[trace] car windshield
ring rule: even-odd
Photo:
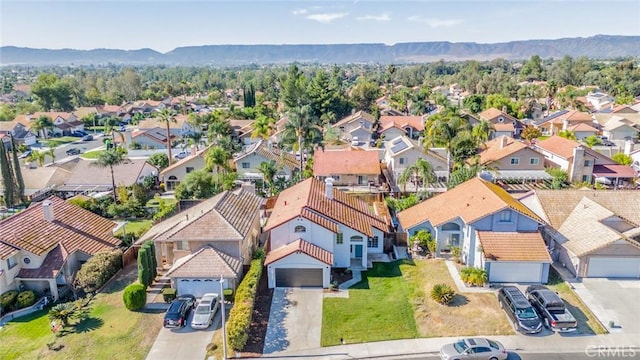
[[[467,344],[462,340],[461,340],[457,342],[453,344],[453,345],[455,349],[458,353],[461,353],[467,350],[468,348]]]
[[[533,308],[529,307],[528,308],[522,309],[518,309],[516,313],[519,319],[533,319],[537,317],[537,316]]]
[[[206,314],[210,313],[210,307],[208,306],[198,306],[196,309],[196,314]]]
[[[492,347],[494,349],[499,350],[500,347],[499,346],[497,343],[491,340],[487,340],[491,348]]]

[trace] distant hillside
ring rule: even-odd
[[[620,36],[599,35],[587,38],[567,38],[552,40],[529,40],[490,44],[438,42],[401,43],[389,46],[382,44],[281,45],[215,45],[180,47],[164,54],[150,49],[128,50],[106,49],[83,50],[63,49],[58,50],[23,48],[10,46],[0,47],[0,65],[17,64],[43,65],[96,64],[128,64],[151,65],[161,64],[176,65],[208,65],[224,66],[248,64],[266,64],[299,62],[332,64],[355,63],[403,63],[436,61],[440,59],[449,60],[488,60],[497,58],[514,59],[526,59],[536,54],[544,58],[560,58],[566,55],[574,57],[585,56],[592,58],[608,58],[632,56],[640,56],[640,36]]]

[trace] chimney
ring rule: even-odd
[[[633,140],[626,140],[624,146],[624,154],[629,155],[634,151],[634,144]]]
[[[326,195],[327,199],[332,200],[333,198],[333,183],[334,179],[330,177],[328,177],[325,179],[326,191]]]
[[[508,144],[508,137],[504,135],[503,134],[500,138],[500,149],[501,149],[505,148]]]
[[[569,123],[570,122],[566,119],[563,119],[563,123],[562,130],[565,131],[567,130]]]
[[[506,114],[507,114],[507,106],[503,106],[502,108],[502,112]]]
[[[45,200],[42,204],[43,213],[45,221],[53,222],[54,220],[54,212],[52,202],[49,200]]]
[[[196,145],[191,145],[190,149],[191,151],[191,155],[195,156],[197,152],[197,150],[198,150]]]

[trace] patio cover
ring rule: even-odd
[[[495,178],[504,180],[505,179],[524,179],[522,180],[530,179],[534,180],[543,179],[552,179],[552,176],[548,174],[545,170],[498,170],[495,174]]]
[[[595,165],[593,169],[593,174],[595,177],[618,178],[635,178],[637,175],[634,169],[630,167],[625,165],[615,164],[609,164],[605,165]]]

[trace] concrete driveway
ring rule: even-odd
[[[201,360],[205,358],[206,352],[206,346],[211,342],[214,332],[220,328],[221,324],[221,315],[219,310],[215,316],[213,323],[208,329],[202,330],[194,330],[188,325],[183,328],[162,328],[159,333],[146,359],[149,360],[164,360],[187,359]],[[188,319],[188,324],[190,324],[193,316],[193,309]]]
[[[572,282],[571,284],[581,299],[591,310],[607,329],[610,333],[640,334],[640,315],[638,301],[640,298],[640,280],[621,280],[601,278],[583,278],[581,282]],[[614,321],[616,326],[609,328],[609,321]]]
[[[320,348],[320,343],[322,316],[323,290],[307,288],[275,288],[273,296],[263,352],[264,355],[316,348]]]

